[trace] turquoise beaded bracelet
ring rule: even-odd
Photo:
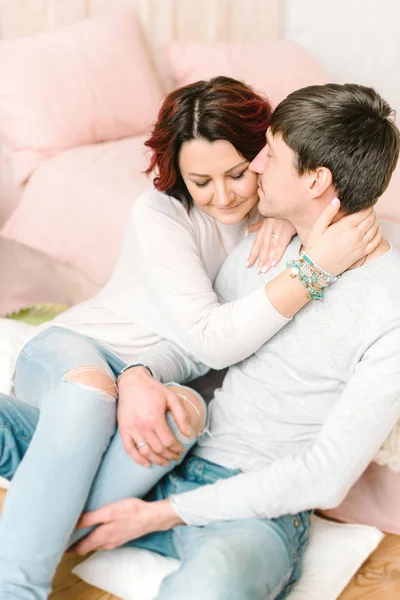
[[[318,270],[320,274],[324,277],[328,284],[329,285],[337,280],[337,277],[334,276],[327,271],[325,270],[317,263],[303,250],[301,253],[301,258],[303,258],[311,268],[316,269]]]
[[[300,259],[295,261],[290,261],[286,263],[286,267],[291,267],[291,277],[297,277],[305,288],[307,289],[309,299],[319,300],[323,300],[323,290],[337,280],[339,278],[334,276],[323,268],[317,263],[303,250]]]
[[[287,267],[291,267],[292,269],[290,276],[294,278],[297,277],[302,284],[307,290],[309,299],[318,300],[323,300],[323,288],[319,289],[315,287],[317,280],[315,276],[309,278],[307,274],[302,270],[302,264],[301,259],[297,261],[288,261],[286,264]]]

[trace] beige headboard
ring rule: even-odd
[[[164,89],[169,90],[172,84],[169,80],[163,67],[162,45],[169,40],[192,41],[235,41],[246,42],[269,41],[281,38],[281,8],[282,0],[0,0],[0,39],[24,36],[51,30],[72,24],[84,18],[104,13],[121,5],[131,5],[135,7],[142,21],[150,49],[153,55]],[[0,226],[12,209],[11,187],[9,170],[0,149]]]

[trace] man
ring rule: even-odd
[[[167,476],[145,500],[129,499],[82,516],[81,527],[104,523],[77,546],[80,554],[97,547],[111,547],[127,541],[182,560],[181,568],[164,580],[157,599],[260,600],[286,597],[301,574],[301,560],[307,541],[311,510],[337,506],[374,456],[400,415],[400,254],[383,238],[376,249],[323,292],[323,302],[313,301],[253,356],[230,368],[221,389],[216,391],[210,410],[210,420],[205,433],[184,463]],[[302,246],[310,247],[309,232],[324,208],[338,196],[341,200],[341,216],[372,206],[387,186],[399,155],[399,133],[390,117],[391,109],[372,89],[356,85],[329,85],[309,87],[292,93],[275,109],[267,135],[267,144],[249,167],[260,175],[260,213],[289,220],[298,231],[276,271],[263,275],[266,281],[285,269],[287,259],[296,261],[288,276],[299,277],[308,267],[298,260]],[[261,282],[255,271],[242,268],[252,241],[247,238],[226,260],[215,283],[218,294],[226,303],[258,288]],[[162,382],[175,379],[179,371],[170,366],[183,361],[190,372],[193,359],[173,344],[165,342],[142,358]],[[320,296],[324,281],[319,274],[313,281]],[[138,370],[139,377],[150,377],[143,368]]]

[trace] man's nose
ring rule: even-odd
[[[249,170],[255,173],[262,174],[264,171],[267,158],[267,152],[266,145],[257,155],[250,164],[249,166]]]

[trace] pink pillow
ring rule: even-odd
[[[374,526],[385,532],[400,535],[400,473],[395,473],[387,467],[383,467],[373,462],[351,489],[346,498],[339,507],[331,510],[318,511],[324,515],[339,521],[369,525]]]
[[[293,90],[309,85],[328,83],[331,79],[329,75],[316,59],[312,56],[301,46],[293,42],[281,41],[261,44],[233,43],[222,42],[218,43],[188,43],[172,42],[166,45],[167,59],[172,76],[177,82],[179,87],[195,81],[221,75],[229,76],[241,80],[267,95],[274,107]]]
[[[139,21],[134,9],[126,9],[106,16],[85,20],[61,30],[25,38],[2,41],[0,47],[0,136],[14,155],[14,176],[18,184],[24,183],[36,167],[44,160],[67,148],[126,137],[145,132],[156,117],[162,94],[143,39]]]
[[[86,299],[95,294],[98,288],[80,273],[59,264],[50,257],[16,242],[0,237],[0,279],[1,283],[0,306],[0,318],[37,303],[47,302],[71,305]]]
[[[122,140],[80,147],[63,152],[42,164],[33,174],[26,187],[22,200],[1,231],[2,235],[48,254],[59,262],[81,271],[98,285],[104,284],[110,276],[119,252],[123,233],[132,203],[141,192],[151,187],[151,181],[142,173],[148,164],[143,145],[147,136],[136,136]]]

